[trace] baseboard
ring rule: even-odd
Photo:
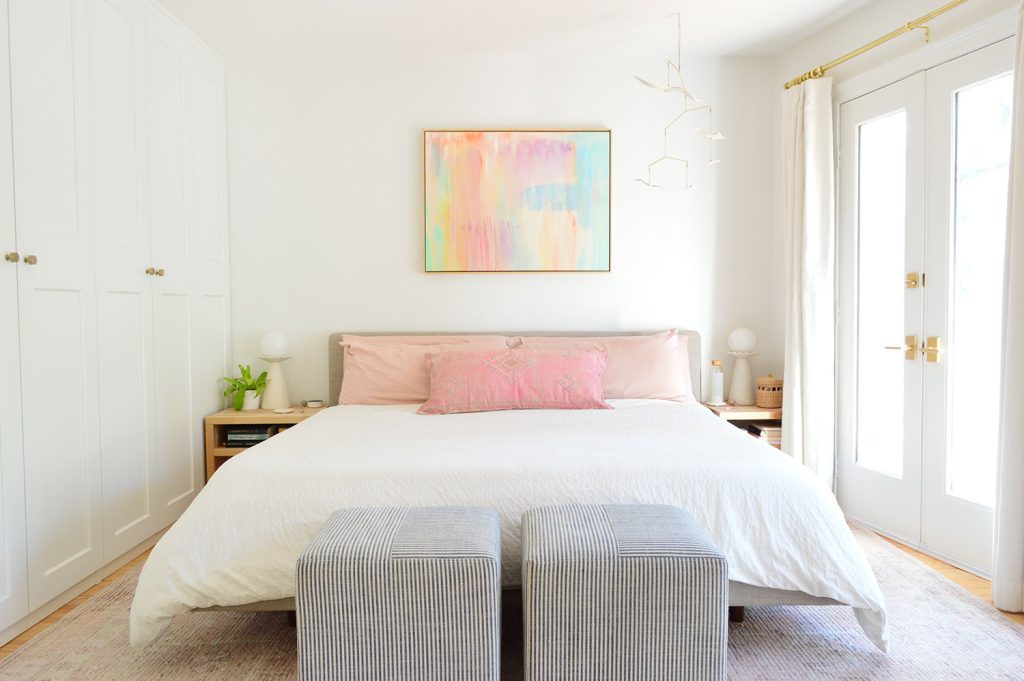
[[[0,631],[0,646],[7,643],[68,603],[152,547],[166,533],[166,528],[137,545],[109,563],[85,578],[13,624]]]
[[[941,561],[959,569],[987,580],[991,580],[990,573],[979,568],[962,562],[942,553],[924,546],[919,543],[893,533],[888,532],[860,519],[846,516],[850,519],[866,527],[878,535],[899,543],[923,554]]]

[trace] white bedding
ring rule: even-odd
[[[620,400],[612,411],[520,411],[438,416],[416,415],[417,405],[333,407],[226,462],[152,552],[141,573],[131,612],[131,642],[138,647],[155,640],[174,616],[193,608],[251,603],[295,596],[295,561],[329,515],[339,507],[369,505],[473,505],[496,508],[502,517],[504,580],[507,585],[519,584],[520,516],[528,507],[564,503],[668,503],[687,508],[728,556],[730,579],[754,586],[798,591],[852,605],[868,638],[884,651],[888,643],[885,607],[878,585],[831,492],[789,457],[748,436],[699,405],[640,400]]]

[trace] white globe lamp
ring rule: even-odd
[[[290,358],[288,338],[282,333],[276,331],[265,334],[260,341],[260,358],[268,362],[267,386],[263,395],[262,405],[264,409],[283,409],[292,407],[283,368],[283,362]]]
[[[731,332],[728,339],[729,353],[735,359],[729,393],[729,402],[736,405],[747,406],[755,404],[755,396],[749,358],[758,354],[756,350],[757,340],[756,334],[749,329],[740,327]]]

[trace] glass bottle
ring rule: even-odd
[[[722,369],[720,360],[714,359],[711,363],[709,405],[720,406],[725,404],[724,395],[724,373]]]

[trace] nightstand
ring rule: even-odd
[[[251,446],[276,434],[320,412],[324,408],[312,408],[299,405],[294,407],[292,413],[280,414],[265,409],[246,411],[239,411],[229,408],[210,415],[204,418],[205,434],[205,451],[206,477],[208,481],[219,465],[231,457],[243,453]],[[252,437],[251,444],[243,442],[229,442],[231,432],[243,432]]]
[[[746,431],[754,424],[762,425],[770,429],[781,428],[782,408],[765,408],[754,406],[739,406],[731,405],[715,406],[704,403],[706,407],[721,418]],[[771,446],[781,449],[781,442],[770,442]],[[754,438],[762,439],[755,434],[751,433]]]

